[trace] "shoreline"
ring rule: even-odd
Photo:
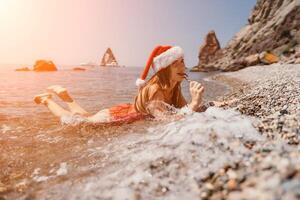
[[[18,182],[5,193],[6,185],[0,185],[5,198],[22,199],[26,198],[47,199],[89,199],[98,198],[124,199],[125,195],[139,199],[147,199],[147,197],[156,197],[162,199],[271,199],[277,198],[288,199],[299,194],[300,182],[300,146],[295,136],[299,137],[299,129],[300,109],[292,105],[299,105],[300,65],[273,65],[252,67],[235,72],[216,74],[209,78],[217,84],[225,85],[228,89],[223,97],[219,96],[219,100],[231,100],[238,97],[237,102],[222,109],[213,107],[203,113],[195,113],[175,122],[171,121],[164,123],[152,122],[142,129],[131,129],[132,125],[124,126],[102,133],[102,128],[80,126],[62,130],[52,133],[53,136],[61,136],[60,131],[73,134],[64,134],[65,138],[56,144],[46,143],[41,147],[39,142],[34,145],[45,152],[50,149],[46,145],[57,145],[55,149],[66,148],[65,141],[73,140],[72,146],[76,147],[74,156],[79,154],[90,159],[84,160],[58,159],[56,164],[49,168],[38,165],[29,170],[25,182]],[[21,181],[22,176],[17,178],[11,177],[16,181]],[[79,164],[93,161],[91,165]],[[36,182],[44,178],[50,178],[44,181]],[[119,134],[120,130],[129,134]],[[283,109],[284,104],[288,104],[287,108]],[[121,183],[121,187],[114,183]],[[296,134],[293,138],[290,133]]]
[[[290,115],[295,115],[299,114],[300,98],[300,65],[275,64],[268,66],[253,66],[239,71],[220,74],[212,77],[212,79],[225,84],[230,88],[228,93],[224,95],[224,97],[219,97],[218,100],[223,101],[231,101],[235,99],[235,102],[223,107],[230,108],[234,108],[243,114],[256,117],[264,122],[269,118],[282,117]],[[297,132],[293,136],[294,141],[287,141],[290,143],[298,145],[300,143],[299,132],[299,120],[298,123],[289,125],[292,130],[280,130],[279,133],[286,132]],[[263,130],[258,130],[262,133],[270,132],[270,130]]]
[[[245,163],[241,163],[233,169],[235,175],[242,177],[243,181],[234,178],[230,184],[234,189],[228,193],[226,190],[216,191],[212,191],[213,196],[227,193],[229,199],[271,199],[276,196],[285,199],[293,199],[300,195],[300,144],[299,146],[300,137],[300,65],[275,64],[268,66],[256,66],[247,68],[234,72],[229,72],[216,75],[211,79],[226,84],[230,87],[230,92],[222,98],[219,98],[220,101],[237,99],[234,103],[224,106],[225,109],[232,108],[247,116],[255,117],[258,121],[254,126],[262,136],[267,137],[267,142],[263,149],[256,149],[255,153],[252,157],[253,162],[249,165]],[[205,182],[209,183],[224,179],[226,175],[215,173]],[[256,145],[250,144],[251,148]]]
[[[219,84],[221,84],[225,86],[226,87],[226,91],[225,91],[223,96],[217,96],[216,100],[219,101],[221,101],[232,100],[230,99],[238,96],[242,94],[243,88],[248,86],[248,83],[244,81],[239,79],[239,78],[225,76],[227,75],[223,73],[221,73],[208,78],[211,80],[209,81],[213,81]]]

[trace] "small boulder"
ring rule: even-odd
[[[27,67],[23,67],[25,68],[20,68],[14,70],[16,71],[32,71]]]
[[[202,65],[200,66],[194,66],[191,70],[190,68],[190,72],[210,72],[219,70],[212,65]]]
[[[244,58],[240,58],[242,59],[238,59],[229,64],[227,65],[229,66],[224,67],[222,70],[222,71],[227,72],[232,71],[236,71],[242,69],[246,67],[246,62]]]
[[[227,67],[222,71],[236,71],[244,68],[249,66],[253,66],[259,64],[260,62],[259,54],[254,54],[246,57],[242,57],[235,60]]]
[[[44,60],[37,60],[34,65],[33,68],[34,71],[39,72],[53,71],[57,71],[57,69],[55,65],[52,61]]]
[[[260,63],[260,59],[259,54],[252,54],[254,55],[247,56],[245,59],[246,66],[252,66],[256,65]]]
[[[298,58],[296,58],[295,63],[296,64],[300,64],[300,57]]]
[[[274,54],[270,52],[262,52],[259,56],[260,61],[263,63],[269,65],[267,64],[271,64],[279,62],[279,57]]]
[[[195,66],[193,67],[188,71],[193,72],[199,72],[199,66]]]

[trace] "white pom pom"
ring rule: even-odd
[[[136,80],[136,86],[141,87],[145,85],[146,81],[139,78]]]

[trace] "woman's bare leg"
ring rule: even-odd
[[[67,90],[61,86],[57,85],[53,86],[51,86],[47,88],[49,92],[56,94],[61,99],[67,104],[71,112],[71,113],[76,114],[89,115],[89,113],[76,102],[73,99],[69,94]]]
[[[85,115],[89,115],[89,113],[81,107],[78,103],[73,100],[72,102],[66,102],[66,103],[68,106],[70,110],[73,114],[77,114],[75,113]]]
[[[74,115],[70,112],[64,109],[56,103],[51,99],[47,99],[44,101],[44,105],[46,105],[51,112],[56,116],[59,117],[66,116],[70,116]]]
[[[48,108],[54,115],[58,117],[67,116],[71,116],[72,114],[72,113],[64,109],[59,105],[54,102],[51,98],[52,98],[52,95],[49,93],[43,93],[45,94],[36,95],[34,98],[35,103],[39,104],[43,104],[48,107]]]

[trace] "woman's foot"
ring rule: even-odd
[[[73,100],[69,94],[68,93],[66,89],[66,88],[63,87],[59,85],[54,85],[47,88],[48,93],[49,92],[55,94],[59,97],[65,102],[73,102]]]
[[[45,93],[37,95],[34,97],[34,102],[37,104],[46,104],[46,100],[49,99],[53,98],[51,97],[53,96],[49,93]]]

